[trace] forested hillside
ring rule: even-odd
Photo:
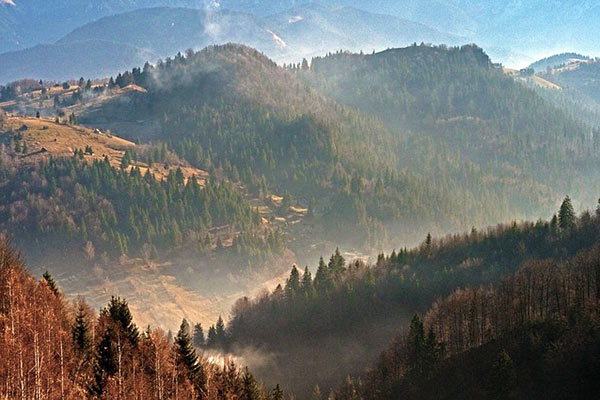
[[[576,89],[591,98],[597,103],[600,103],[600,84],[598,83],[600,76],[600,60],[585,60],[581,62],[573,62],[546,72],[543,77],[564,87]]]
[[[199,168],[223,170],[230,179],[239,181],[258,197],[271,192],[287,193],[305,207],[311,207],[327,235],[336,238],[338,244],[376,248],[389,247],[389,239],[406,240],[432,232],[447,232],[495,223],[510,218],[536,218],[549,213],[556,204],[554,199],[571,192],[577,204],[595,199],[598,175],[595,145],[586,128],[534,92],[513,81],[494,66],[482,50],[472,45],[459,48],[416,46],[370,55],[340,53],[283,69],[252,49],[235,45],[211,47],[118,75],[115,80],[121,87],[133,82],[149,91],[135,94],[125,101],[117,100],[86,110],[80,118],[86,124],[105,123],[127,137],[166,142],[178,155]]]
[[[429,399],[479,398],[500,399],[524,399],[545,397],[559,399],[592,399],[598,396],[600,377],[598,368],[600,360],[600,322],[598,312],[600,289],[599,248],[597,244],[590,250],[586,250],[567,260],[557,257],[527,261],[515,273],[509,274],[496,288],[473,285],[470,289],[459,289],[446,298],[435,302],[422,321],[418,315],[414,317],[406,334],[398,337],[392,346],[382,354],[378,362],[362,382],[348,378],[338,391],[335,398],[340,400],[409,398]]]
[[[348,263],[336,252],[326,264],[322,259],[313,275],[307,270],[302,274],[294,267],[286,284],[269,294],[252,300],[243,298],[234,308],[228,330],[227,347],[233,351],[240,348],[255,347],[268,354],[276,354],[272,366],[255,370],[261,377],[274,378],[300,393],[308,394],[315,382],[326,388],[349,373],[359,373],[373,360],[373,355],[382,350],[408,321],[414,312],[425,312],[441,296],[447,296],[458,288],[498,287],[504,278],[516,272],[524,263],[548,259],[560,264],[579,252],[594,247],[600,237],[600,216],[583,213],[579,219],[575,217],[570,200],[566,198],[558,215],[548,222],[503,225],[485,232],[474,231],[469,234],[452,236],[436,240],[428,236],[419,248],[392,253],[386,257],[381,255],[376,264],[370,266],[358,261]],[[336,368],[343,357],[347,368]],[[328,351],[327,355],[321,354],[319,349],[325,345]]]
[[[159,329],[148,328],[141,332],[132,321],[133,317],[125,300],[113,297],[109,304],[97,314],[84,301],[68,302],[48,272],[39,282],[28,274],[18,255],[5,240],[0,239],[0,382],[0,393],[3,398],[76,399],[94,399],[179,398],[217,400],[231,398],[283,400],[283,391],[277,386],[272,392],[261,387],[247,369],[241,369],[229,360],[217,361],[196,352],[192,344],[190,324],[184,319],[175,338],[169,337]]]
[[[137,93],[126,103],[118,100],[90,110],[80,117],[88,125],[107,117],[122,136],[138,138],[143,141],[156,140],[164,141],[181,157],[200,168],[221,170],[234,181],[240,180],[254,195],[264,196],[270,192],[287,193],[305,207],[312,207],[315,215],[322,216],[326,232],[340,242],[369,247],[382,245],[385,238],[381,226],[391,221],[403,223],[402,234],[407,235],[410,228],[416,226],[417,220],[426,225],[438,224],[448,230],[460,226],[468,211],[460,202],[458,193],[441,193],[424,179],[419,179],[410,171],[399,171],[395,151],[399,139],[376,118],[347,109],[309,88],[291,71],[286,71],[256,51],[243,46],[228,45],[208,48],[198,53],[193,53],[117,76],[115,82],[124,85],[133,82],[147,89],[149,93]],[[134,120],[143,119],[147,130],[135,129]],[[118,125],[118,121],[131,123]]]
[[[475,46],[456,48],[414,46],[370,55],[340,53],[314,59],[310,69],[302,73],[303,78],[314,87],[341,103],[380,117],[388,127],[403,137],[398,153],[401,168],[414,169],[446,192],[457,186],[468,199],[474,198],[471,217],[473,222],[491,215],[508,211],[511,216],[539,217],[540,210],[547,212],[554,206],[548,199],[570,193],[579,201],[590,204],[598,193],[597,180],[598,176],[596,144],[586,128],[549,102],[542,99],[533,91],[514,81],[493,65],[483,50]],[[491,206],[489,210],[481,207]]]
[[[205,187],[201,187],[196,178],[191,178],[185,183],[181,170],[170,174],[165,181],[157,181],[149,172],[144,175],[136,168],[128,172],[113,168],[106,159],[102,162],[97,161],[90,165],[75,158],[69,159],[56,159],[30,168],[17,168],[4,161],[0,166],[0,175],[3,179],[1,195],[0,219],[4,231],[11,232],[20,243],[36,242],[50,248],[61,244],[64,249],[80,249],[89,241],[99,254],[106,252],[113,256],[140,254],[144,244],[155,254],[180,247],[185,242],[202,243],[209,227],[235,224],[243,231],[250,231],[258,225],[259,216],[251,210],[243,197],[227,184],[208,180]]]

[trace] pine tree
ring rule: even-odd
[[[431,233],[428,233],[426,237],[425,244],[426,249],[429,250],[431,249],[432,242],[432,238]]]
[[[108,307],[104,310],[110,317],[114,321],[119,324],[126,334],[130,342],[135,345],[139,342],[139,331],[133,322],[133,318],[127,303],[125,300],[118,297],[113,296],[110,301]]]
[[[270,400],[283,400],[284,398],[284,393],[279,384],[277,384],[275,388],[273,390],[270,396]]]
[[[558,231],[558,218],[556,214],[554,214],[551,220],[550,225],[550,229],[552,233],[556,234]]]
[[[559,225],[562,231],[567,231],[571,229],[575,226],[576,217],[574,209],[569,196],[567,196],[561,205],[558,216]]]
[[[336,281],[334,282],[339,282],[344,274],[345,268],[345,261],[344,257],[343,257],[340,252],[338,247],[335,251],[331,257],[328,266],[330,273],[331,277]]]
[[[190,336],[190,327],[186,319],[183,320],[178,333],[175,338],[174,345],[177,356],[177,361],[180,366],[184,368],[190,381],[198,391],[200,393],[204,392],[206,383],[206,377],[202,366],[198,362],[198,358],[192,344],[192,340]]]
[[[418,314],[415,314],[412,319],[410,324],[407,344],[408,346],[408,361],[411,375],[418,377],[422,375],[424,371],[425,345],[425,334],[423,322],[421,318]]]
[[[115,350],[113,346],[113,333],[112,328],[108,327],[97,347],[96,358],[94,368],[94,380],[89,392],[101,399],[105,387],[107,378],[114,375],[117,370],[117,364]]]
[[[44,271],[43,278],[49,287],[56,296],[60,296],[60,292],[56,283],[51,275],[48,271]]]
[[[250,373],[248,368],[246,367],[243,374],[242,379],[242,387],[241,394],[239,400],[260,400],[262,397],[257,383],[255,379],[251,373]]]
[[[204,347],[205,343],[205,338],[203,329],[201,323],[197,323],[194,327],[193,338],[193,343],[195,347],[200,348]]]
[[[207,336],[206,346],[210,348],[214,348],[217,347],[217,339],[216,330],[214,326],[215,325],[213,325],[209,327],[209,328]]]
[[[293,298],[299,293],[300,289],[300,276],[298,270],[294,264],[291,271],[289,277],[287,280],[285,288],[286,298]]]
[[[307,267],[305,267],[305,268],[302,279],[301,286],[301,291],[305,297],[310,298],[314,295],[314,288],[311,274]]]
[[[81,355],[85,354],[89,349],[91,345],[91,340],[89,331],[89,327],[87,319],[86,310],[84,304],[80,302],[77,312],[74,325],[72,329],[72,337],[75,349]]]
[[[226,344],[226,337],[224,321],[220,315],[215,326],[215,331],[216,337],[217,347],[221,349],[224,349]]]
[[[322,256],[319,261],[319,265],[316,272],[315,277],[314,284],[317,291],[320,295],[325,294],[333,287],[332,283],[330,271],[324,261]]]
[[[493,399],[504,399],[508,398],[512,387],[514,386],[514,382],[516,378],[515,367],[512,359],[505,349],[496,357],[491,373],[489,384],[489,393]]]
[[[121,163],[120,165],[122,169],[126,169],[131,163],[131,157],[129,151],[130,150],[126,150],[122,158]]]

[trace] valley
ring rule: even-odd
[[[412,3],[324,0],[320,2],[223,0],[217,1],[60,0],[53,9],[36,0],[0,1],[0,360],[0,398],[71,399],[324,400],[597,398],[600,366],[600,263],[600,65],[591,22],[600,10],[593,2],[487,4],[458,0]]]

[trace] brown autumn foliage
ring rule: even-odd
[[[195,350],[190,346],[186,355],[180,342],[172,343],[160,329],[147,330],[140,335],[133,324],[126,301],[115,299],[96,317],[94,311],[82,300],[71,304],[65,300],[50,277],[37,281],[27,273],[19,255],[4,238],[0,239],[0,399],[172,399],[233,400],[245,398],[265,399],[265,394],[248,371],[241,370],[231,362],[225,362],[223,366],[212,363],[199,356],[196,362]],[[190,339],[189,332],[179,332],[184,342]],[[253,393],[254,397],[248,397],[248,393]]]
[[[349,381],[339,390],[336,400],[411,398],[427,399],[454,398],[543,398],[596,398],[600,389],[597,368],[600,362],[600,243],[588,250],[584,250],[567,259],[554,258],[529,260],[513,273],[508,274],[498,285],[456,289],[451,295],[435,301],[422,322],[416,315],[408,333],[398,337],[390,347],[382,353],[376,366],[367,374],[365,383]],[[421,341],[415,341],[414,337],[420,335]]]

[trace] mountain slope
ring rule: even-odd
[[[551,56],[537,61],[531,64],[528,68],[532,69],[537,73],[544,73],[549,69],[547,68],[553,69],[568,64],[588,61],[591,58],[575,53],[572,52],[568,53],[564,53]]]
[[[315,4],[300,5],[267,18],[269,28],[285,41],[287,53],[297,55],[295,61],[299,61],[301,57],[310,57],[323,54],[341,49],[352,51],[378,51],[392,47],[401,47],[416,42],[455,44],[464,39],[412,21],[387,15],[367,12],[357,8],[345,7],[339,8],[322,6]]]
[[[307,396],[316,383],[327,393],[331,384],[341,383],[348,374],[362,374],[369,364],[375,364],[376,355],[389,346],[390,350],[382,355],[380,366],[376,367],[371,381],[364,380],[364,398],[402,399],[394,389],[409,367],[406,363],[406,328],[412,315],[430,310],[428,321],[447,352],[442,357],[455,355],[502,337],[510,338],[509,328],[544,319],[547,314],[560,313],[559,321],[566,319],[575,290],[561,285],[577,285],[585,280],[590,286],[581,285],[580,295],[589,287],[585,300],[588,309],[594,313],[598,292],[591,289],[600,287],[596,277],[598,246],[600,238],[600,217],[587,212],[579,218],[563,215],[563,225],[556,221],[501,225],[491,229],[424,241],[417,249],[394,251],[387,257],[381,254],[372,266],[358,260],[347,261],[336,251],[327,262],[321,259],[316,267],[303,273],[293,267],[286,282],[267,295],[241,300],[234,307],[228,329],[227,349],[243,355],[245,349],[256,349],[271,356],[267,364],[254,368],[260,377],[284,383],[300,396]],[[494,289],[505,298],[496,304],[490,298]],[[548,292],[555,296],[565,296],[565,300],[548,302]],[[591,250],[591,255],[569,259],[578,253]],[[411,362],[426,363],[431,360],[411,358]],[[565,276],[581,276],[579,281]],[[376,393],[389,394],[377,398]],[[449,295],[450,300],[438,300]]]
[[[349,238],[369,238],[364,230],[370,227],[403,221],[402,236],[415,229],[425,236],[427,227],[435,223],[447,230],[457,226],[468,211],[460,204],[458,193],[451,193],[446,196],[423,179],[416,179],[412,172],[399,170],[395,152],[399,140],[378,119],[345,108],[304,85],[293,72],[279,67],[255,50],[234,45],[211,47],[186,58],[182,57],[123,76],[148,89],[148,94],[138,93],[126,104],[119,102],[88,110],[81,120],[92,125],[108,119],[107,128],[119,129],[122,135],[148,140],[165,140],[178,154],[194,164],[206,168],[210,165],[228,169],[235,167],[244,185],[264,193],[264,185],[281,193],[288,192],[306,206],[312,205],[326,228],[343,241]],[[148,129],[140,130],[135,120],[143,120]],[[350,221],[357,229],[340,228]],[[381,238],[371,237],[368,241],[376,244]]]
[[[42,44],[52,43],[79,26],[106,16],[142,8],[165,6],[199,8],[205,8],[205,2],[201,0],[102,0],[64,0],[49,2],[41,0],[0,1],[0,30],[4,30],[7,34],[0,37],[0,53],[22,49]]]
[[[485,47],[496,60],[513,66],[524,67],[541,54],[550,54],[570,49],[592,54],[600,52],[596,39],[597,33],[595,22],[600,17],[600,6],[593,0],[580,1],[574,0],[565,0],[553,3],[550,8],[546,1],[538,0],[523,2],[456,0],[429,0],[414,2],[400,2],[393,0],[384,0],[368,2],[357,0],[321,0],[320,4],[336,7],[354,7],[370,12],[387,14],[406,19],[461,36],[469,37],[471,42],[475,42]],[[221,7],[266,15],[283,11],[302,2],[294,0],[269,0],[258,3],[251,0],[221,0]]]
[[[546,72],[543,77],[564,87],[576,90],[593,99],[595,102],[600,104],[600,60],[594,60],[574,61],[565,64]]]
[[[262,20],[251,15],[225,11],[212,11],[183,8],[169,8],[163,7],[137,10],[100,19],[76,29],[58,40],[56,44],[61,44],[89,40],[105,40],[120,43],[125,43],[143,49],[150,49],[161,57],[165,57],[190,48],[201,48],[211,44],[227,41],[237,42],[244,39],[252,41],[248,45],[257,45],[263,43],[268,46],[270,36],[262,26]]]
[[[405,146],[401,147],[399,159],[403,168],[414,168],[441,187],[451,181],[476,195],[486,188],[501,197],[506,196],[513,216],[522,215],[537,218],[541,210],[549,210],[544,201],[548,194],[557,191],[553,198],[567,192],[584,202],[591,203],[600,191],[595,180],[600,172],[594,163],[598,156],[592,151],[594,145],[585,128],[526,88],[515,82],[492,64],[487,55],[474,45],[448,49],[443,47],[414,46],[403,49],[395,49],[372,55],[340,54],[314,59],[310,71],[299,72],[309,84],[341,103],[380,117],[389,128],[405,136]],[[463,162],[471,164],[468,174],[461,170]]]
[[[372,371],[367,375],[365,383],[357,387],[349,379],[335,397],[341,400],[352,400],[359,392],[364,399],[444,399],[467,398],[495,399],[500,398],[523,399],[545,397],[561,399],[577,398],[588,399],[595,398],[599,389],[600,327],[597,310],[600,283],[595,276],[597,272],[596,260],[600,254],[597,244],[593,249],[581,252],[566,262],[556,258],[527,262],[513,274],[508,274],[497,288],[479,288],[459,289],[445,299],[436,301],[422,322],[418,316],[414,316],[407,334],[398,337],[382,355]]]
[[[130,45],[102,40],[88,40],[77,42],[53,45],[39,45],[30,49],[0,54],[0,63],[2,67],[0,74],[0,82],[8,82],[25,78],[41,78],[47,80],[55,80],[76,79],[83,76],[89,76],[91,70],[95,76],[101,77],[112,74],[116,71],[123,70],[133,64],[139,64],[148,59],[156,58],[155,54]]]

